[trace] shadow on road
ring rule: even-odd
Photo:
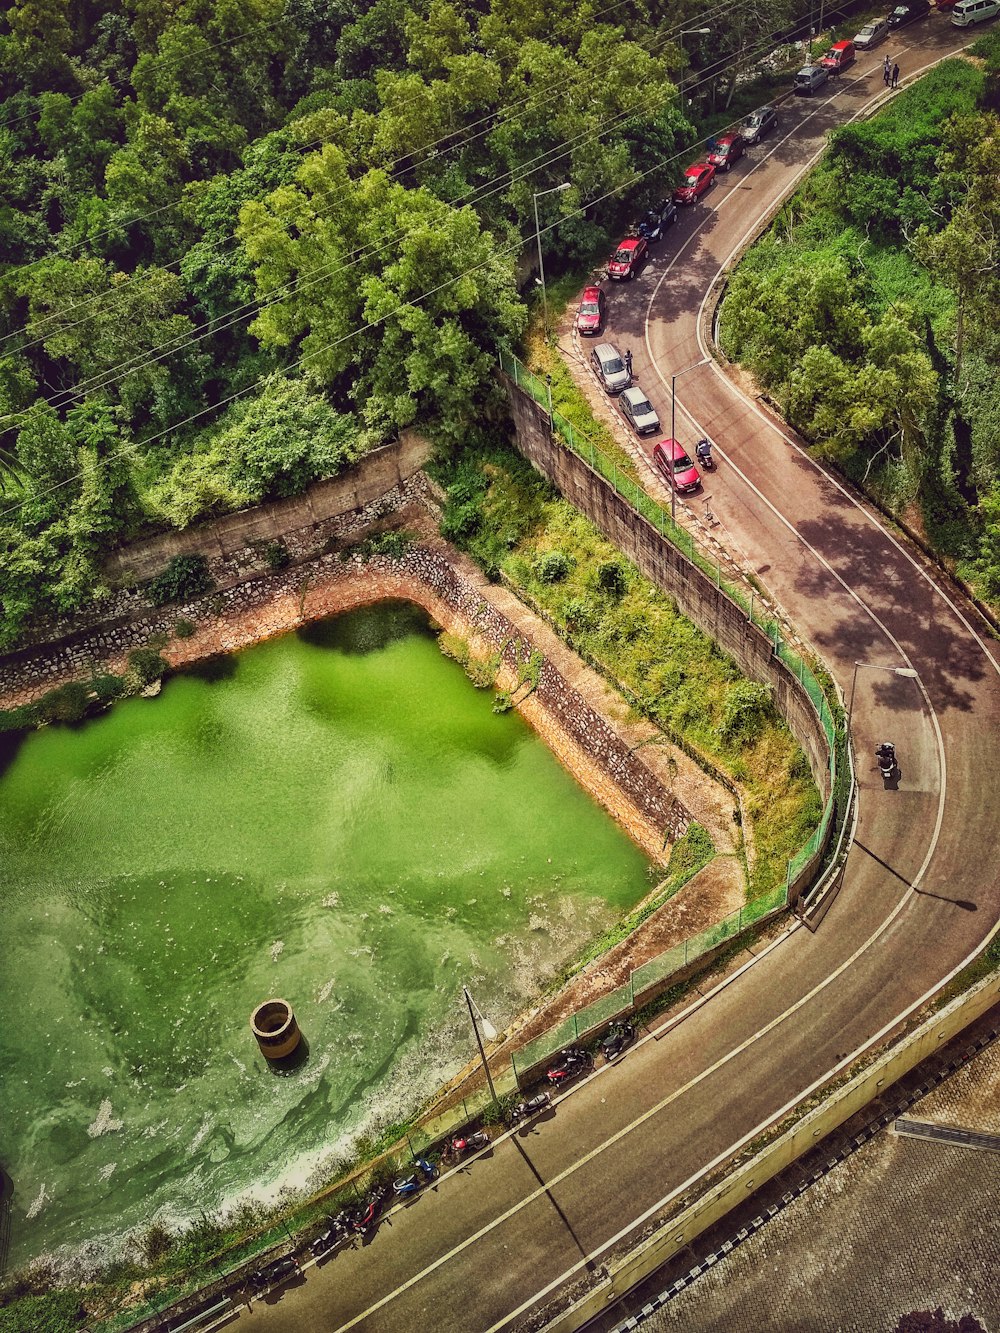
[[[913,892],[925,897],[937,899],[941,901],[950,903],[966,911],[974,912],[978,911],[978,906],[974,902],[953,898],[917,887],[856,838],[853,844],[881,866]]]
[[[571,1224],[552,1194],[548,1186],[521,1144],[516,1137],[511,1140],[540,1186],[544,1189],[546,1196],[583,1259],[587,1270],[592,1272],[596,1270],[596,1265],[593,1260],[588,1257]]]

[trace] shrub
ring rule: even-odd
[[[128,655],[129,670],[142,686],[146,686],[159,679],[168,671],[169,665],[155,648],[141,647],[131,651]]]
[[[414,541],[413,535],[405,530],[398,529],[385,531],[370,538],[364,545],[366,551],[373,555],[383,555],[391,558],[398,559],[406,555],[413,545]]]
[[[607,595],[616,600],[621,598],[627,590],[627,575],[624,567],[619,560],[610,560],[601,563],[597,572],[597,580],[599,588]]]
[[[282,540],[274,540],[265,544],[263,551],[263,559],[270,570],[277,571],[286,567],[290,562],[291,557],[287,547]]]
[[[125,692],[126,684],[124,677],[111,673],[100,673],[93,678],[90,683],[90,688],[97,696],[99,703],[108,703],[120,697]]]
[[[449,505],[441,519],[440,530],[445,539],[460,544],[476,533],[481,523],[481,514],[478,502],[469,502],[453,508]]]
[[[561,551],[553,550],[542,556],[536,564],[535,571],[537,578],[543,583],[555,583],[560,582],[566,578],[570,570],[570,559]]]
[[[186,601],[214,587],[214,581],[209,572],[206,558],[202,555],[181,555],[173,558],[162,572],[149,582],[147,589],[149,600],[158,607],[173,601]]]
[[[149,1264],[154,1264],[168,1253],[173,1246],[173,1238],[168,1230],[159,1223],[153,1223],[141,1237],[141,1248],[144,1259]]]
[[[735,681],[727,688],[720,731],[724,741],[729,744],[751,742],[757,738],[763,728],[775,715],[770,687],[746,680]]]
[[[80,721],[86,713],[90,694],[90,686],[79,681],[71,681],[48,692],[38,702],[38,711],[45,720],[63,723]]]
[[[174,625],[174,633],[177,638],[182,639],[189,639],[194,633],[196,628],[195,623],[188,619],[184,618],[178,618]]]

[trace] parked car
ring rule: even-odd
[[[866,50],[871,49],[880,44],[888,36],[889,30],[888,20],[884,18],[878,18],[866,24],[853,38],[856,48]]]
[[[776,110],[773,106],[767,105],[752,112],[744,121],[741,127],[741,136],[748,145],[756,144],[776,127],[778,122]]]
[[[856,55],[854,43],[848,39],[833,44],[820,63],[831,74],[838,74],[855,63]]]
[[[581,335],[599,335],[603,330],[606,313],[606,299],[600,286],[589,286],[584,289],[576,319],[576,328]]]
[[[609,343],[602,343],[591,351],[590,360],[600,382],[607,393],[612,395],[620,393],[631,384],[631,375],[617,349]]]
[[[825,85],[829,77],[828,71],[821,65],[808,65],[799,70],[796,74],[794,79],[793,90],[795,94],[811,96]]]
[[[742,135],[738,133],[731,133],[719,137],[707,159],[708,163],[718,169],[729,171],[733,164],[743,156],[745,151],[745,141]]]
[[[700,484],[700,474],[692,461],[678,441],[671,439],[665,439],[653,447],[653,462],[666,482],[680,494],[688,493],[697,489]]]
[[[952,11],[951,23],[956,26],[965,27],[995,17],[1000,11],[1000,0],[958,0]]]
[[[608,277],[615,280],[626,281],[633,277],[648,255],[648,243],[643,237],[627,237],[621,241],[608,265]]]
[[[647,212],[636,228],[637,234],[651,244],[661,240],[667,228],[676,222],[678,214],[677,204],[672,199],[662,200]]]
[[[929,0],[905,0],[907,1],[896,6],[888,16],[888,22],[890,29],[894,30],[906,26],[927,16],[930,10]]]
[[[622,414],[640,436],[647,434],[658,432],[660,423],[656,412],[643,390],[637,387],[630,387],[623,391],[619,399],[619,406]]]
[[[692,204],[713,184],[715,173],[715,167],[707,163],[702,162],[693,164],[686,170],[684,183],[675,189],[673,197],[678,204]]]

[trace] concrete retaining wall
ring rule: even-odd
[[[920,1063],[993,1007],[1000,996],[1000,975],[993,973],[940,1011],[807,1114],[800,1121],[674,1217],[624,1259],[609,1266],[608,1277],[567,1310],[544,1326],[544,1333],[572,1333],[642,1281],[720,1219]]]
[[[314,484],[301,495],[264,504],[198,524],[183,531],[169,531],[132,544],[110,555],[104,565],[112,581],[128,575],[140,581],[158,574],[175,555],[201,554],[210,560],[228,557],[255,542],[276,540],[302,528],[313,527],[339,515],[364,508],[409,479],[428,461],[432,450],[429,441],[411,431],[404,432],[399,440],[365,456],[359,463],[337,477]]]
[[[830,795],[829,754],[826,736],[809,696],[791,671],[775,655],[770,640],[719,587],[627,503],[608,482],[552,435],[546,411],[504,376],[516,429],[516,444],[525,457],[604,533],[644,574],[677,602],[678,608],[732,656],[746,676],[773,688],[776,705],[807,755],[814,778],[825,800]]]

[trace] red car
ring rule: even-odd
[[[707,190],[713,182],[716,168],[708,163],[695,163],[686,170],[684,183],[674,191],[674,200],[680,204],[691,204]]]
[[[701,481],[699,472],[683,447],[675,439],[665,439],[654,446],[652,455],[654,463],[668,485],[672,485],[679,494],[691,492],[697,489]]]
[[[624,281],[632,278],[647,256],[649,246],[643,237],[628,237],[621,241],[608,265],[608,277],[615,280]]]
[[[735,162],[744,154],[745,142],[741,134],[734,133],[722,136],[716,140],[714,148],[708,157],[708,163],[718,169],[728,171]]]
[[[576,320],[576,328],[581,335],[597,335],[601,333],[604,326],[606,301],[604,294],[599,286],[590,286],[584,289]]]

